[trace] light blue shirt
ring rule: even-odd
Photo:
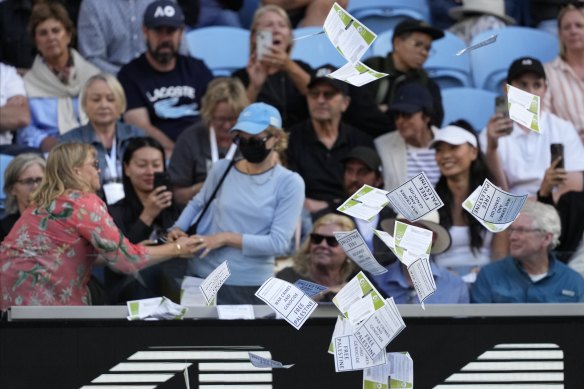
[[[446,304],[469,303],[469,292],[467,286],[460,277],[444,268],[440,267],[431,259],[430,264],[436,286],[436,290],[434,294],[427,298],[424,302],[426,304]],[[389,297],[393,297],[396,304],[420,303],[414,288],[409,286],[403,274],[400,265],[402,263],[397,260],[387,267],[388,272],[377,276],[372,276],[375,285]]]
[[[197,233],[201,235],[210,235],[222,232],[242,233],[242,249],[225,246],[211,251],[204,259],[196,257],[189,262],[189,273],[198,277],[206,277],[224,261],[227,259],[231,274],[225,284],[241,286],[258,286],[274,274],[275,257],[286,253],[303,206],[305,189],[303,180],[298,174],[290,171],[279,164],[259,175],[248,175],[233,167],[226,177],[221,187],[198,227]],[[185,231],[193,224],[204,205],[213,192],[230,161],[220,159],[213,167],[200,192],[189,202],[174,226]]]

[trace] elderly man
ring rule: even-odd
[[[147,7],[143,17],[143,33],[146,41],[147,51],[121,68],[117,76],[127,96],[127,110],[123,117],[125,121],[145,130],[147,134],[160,142],[168,152],[172,151],[175,141],[182,131],[200,118],[199,108],[208,83],[214,77],[203,61],[178,53],[184,29],[184,16],[180,7],[174,2],[167,0],[156,0]]]
[[[395,92],[401,86],[412,81],[420,83],[429,90],[433,101],[432,125],[439,127],[441,126],[444,114],[439,86],[429,78],[428,74],[422,68],[431,51],[433,41],[445,37],[443,32],[420,20],[407,19],[397,25],[392,36],[393,51],[385,57],[373,57],[364,62],[375,70],[390,74],[376,82],[368,84],[368,88],[374,95],[381,111],[387,111],[395,99]]]
[[[331,65],[326,65],[316,71],[316,76],[308,85],[307,98],[310,116],[307,120],[289,128],[290,136],[288,151],[288,162],[290,169],[299,173],[305,181],[306,187],[306,195],[305,208],[313,214],[345,198],[345,191],[343,187],[343,160],[353,148],[360,145],[373,147],[371,138],[359,130],[343,122],[342,115],[350,103],[348,95],[348,84],[327,76],[334,69]]]
[[[534,201],[527,201],[519,216],[508,230],[510,237],[510,256],[487,265],[482,268],[471,290],[471,303],[569,303],[584,302],[584,278],[580,275],[556,259],[555,253],[549,251],[557,245],[561,229],[559,216],[552,206]]]

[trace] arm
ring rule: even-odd
[[[269,52],[264,55],[260,61],[262,65],[264,65],[267,69],[268,66],[277,68],[278,71],[283,71],[287,73],[293,82],[297,90],[303,95],[307,95],[307,86],[310,80],[310,74],[300,66],[294,60],[290,58],[290,54],[279,48],[275,47],[271,47]]]
[[[481,270],[478,275],[476,281],[472,285],[470,291],[470,303],[494,303],[490,291],[490,286],[486,276],[483,270]]]
[[[507,232],[505,231],[498,233],[494,234],[491,243],[491,260],[497,260],[501,259],[505,257],[509,254],[509,237]]]
[[[10,97],[4,106],[0,107],[0,132],[11,131],[26,127],[30,124],[31,118],[27,98],[21,95]]]
[[[189,200],[199,193],[203,185],[203,181],[187,187],[183,187],[175,185],[174,189],[173,189],[176,202],[181,205],[187,204]]]
[[[486,134],[487,143],[485,152],[487,165],[493,174],[498,186],[502,189],[508,191],[509,187],[507,179],[499,156],[497,151],[498,147],[498,142],[500,138],[507,135],[505,129],[513,126],[513,122],[509,119],[502,116],[502,114],[496,114],[488,121],[487,128],[482,131],[487,131]]]
[[[124,121],[144,130],[146,134],[160,142],[167,152],[172,152],[174,147],[174,143],[163,131],[152,125],[146,108],[141,107],[128,110],[124,115]]]

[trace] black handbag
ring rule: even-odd
[[[228,173],[231,169],[235,162],[232,158],[227,168],[220,179],[211,196],[206,202],[202,210],[194,223],[189,227],[187,231],[186,230],[187,235],[193,235],[197,233],[197,229],[199,224],[208,208],[215,197],[225,178]]]

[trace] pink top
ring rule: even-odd
[[[78,191],[71,191],[60,196],[46,209],[38,209],[32,206],[27,209],[16,223],[0,247],[0,309],[4,310],[12,305],[89,305],[87,283],[90,277],[91,268],[99,255],[109,262],[109,265],[123,272],[132,272],[143,267],[148,263],[145,246],[131,244],[116,226],[108,212],[105,204],[96,194]]]
[[[544,65],[548,85],[548,89],[544,99],[544,108],[564,119],[570,121],[579,132],[584,131],[584,80],[580,79],[570,65],[564,61],[559,56],[551,62]]]

